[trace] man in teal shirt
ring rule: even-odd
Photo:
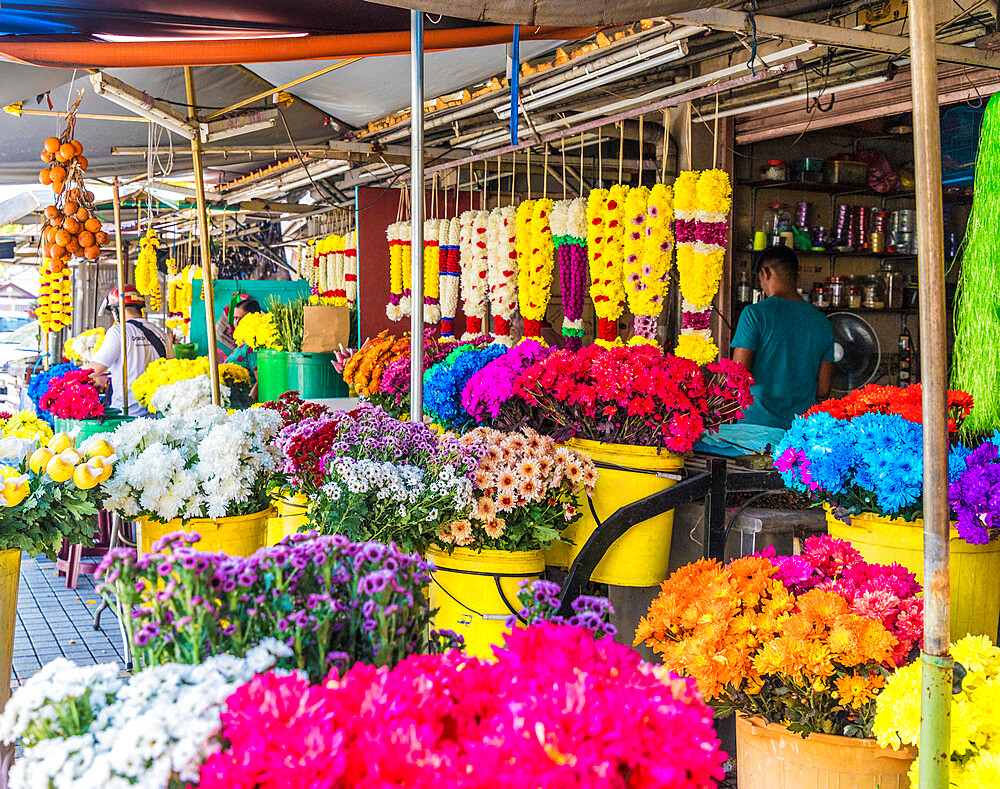
[[[790,247],[778,246],[764,250],[759,261],[759,280],[766,299],[743,309],[732,343],[734,361],[744,364],[756,380],[753,387],[754,403],[746,412],[743,421],[747,423],[788,429],[793,418],[829,395],[833,370],[834,352],[832,327],[824,315],[801,297],[797,290],[798,260]]]

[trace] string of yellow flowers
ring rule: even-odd
[[[56,332],[72,324],[72,275],[69,267],[63,264],[54,264],[51,259],[45,258],[39,275],[39,296],[36,308],[36,316],[39,322],[40,330],[44,332]]]
[[[528,202],[529,206],[525,212],[525,223],[522,231],[522,212],[519,206],[517,216],[518,284],[519,307],[523,320],[523,334],[522,341],[531,339],[542,343],[540,331],[550,299],[554,265],[555,246],[551,226],[551,215],[554,205],[554,200],[545,198]],[[522,232],[525,237],[522,244]]]
[[[719,352],[710,330],[711,305],[717,293],[722,274],[732,192],[729,175],[718,169],[700,172],[682,172],[675,185],[677,261],[682,297],[682,327],[675,353],[703,365],[715,360]]]
[[[152,226],[147,231],[145,236],[139,240],[140,250],[135,267],[135,282],[136,290],[141,294],[148,297],[147,301],[150,310],[154,312],[161,309],[161,290],[159,276],[157,268],[157,249],[161,244]]]
[[[633,334],[629,344],[658,344],[656,339],[658,320],[663,308],[668,290],[668,277],[673,258],[673,234],[671,227],[674,217],[672,188],[664,184],[657,184],[643,194],[644,200],[632,195],[640,190],[631,190],[626,202],[626,239],[631,240],[632,246],[625,258],[626,290],[629,307],[633,315]],[[641,236],[636,238],[637,229]]]
[[[435,324],[440,320],[439,289],[440,262],[439,257],[440,226],[442,221],[438,219],[429,219],[424,222],[424,247],[423,251],[424,277],[424,324]]]
[[[623,257],[622,253],[625,188],[617,183],[608,190],[600,189],[593,190],[588,197],[587,211],[588,221],[587,243],[590,275],[590,292],[598,322],[596,343],[605,346],[622,345],[618,332],[618,321],[623,311],[625,299],[623,284]]]

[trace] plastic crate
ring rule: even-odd
[[[940,127],[942,154],[942,183],[947,184],[972,184],[974,179],[975,165],[979,141],[979,137],[984,115],[984,108],[954,107],[945,112],[941,119]]]

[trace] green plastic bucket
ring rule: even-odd
[[[348,388],[346,383],[333,367],[334,353],[313,353],[291,352],[288,354],[287,375],[287,389],[298,391],[303,399],[316,398],[345,397],[348,393]]]
[[[259,349],[257,353],[257,389],[259,402],[267,402],[275,400],[288,390],[288,352],[264,349]]]
[[[101,422],[96,419],[83,420],[55,418],[55,431],[69,433],[76,425],[81,428],[76,438],[76,445],[79,446],[81,442],[96,434],[113,432],[123,422],[130,421],[136,417],[117,416],[119,417],[110,417]]]

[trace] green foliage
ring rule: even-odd
[[[97,488],[82,491],[71,482],[58,483],[45,476],[31,475],[31,493],[17,506],[0,509],[0,550],[19,549],[31,555],[44,554],[54,559],[64,539],[72,543],[88,543],[93,537],[96,526],[92,518],[98,511]]]

